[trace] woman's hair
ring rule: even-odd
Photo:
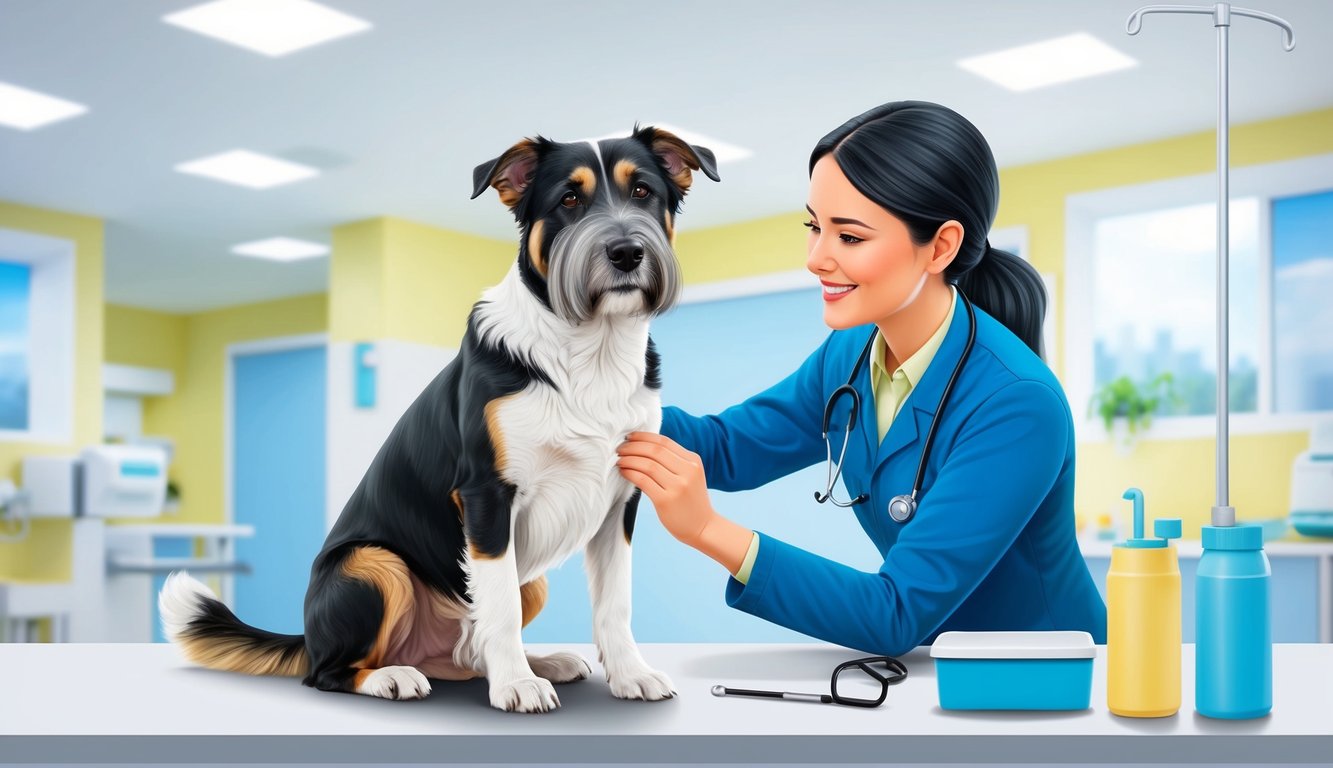
[[[817,161],[831,152],[845,176],[859,192],[904,222],[917,246],[929,242],[946,221],[955,220],[963,224],[964,238],[956,257],[944,273],[946,282],[956,284],[975,304],[1004,324],[1037,354],[1042,357],[1042,325],[1047,299],[1041,278],[1032,266],[1010,253],[991,248],[987,236],[998,206],[999,187],[997,167],[987,142],[975,126],[953,110],[931,102],[901,101],[878,106],[848,121],[822,138],[813,150],[810,161],[811,173]]]

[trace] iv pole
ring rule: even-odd
[[[1150,13],[1186,13],[1211,15],[1217,32],[1218,72],[1217,162],[1218,183],[1217,228],[1217,428],[1216,451],[1216,500],[1211,516],[1212,526],[1226,527],[1235,526],[1235,508],[1229,505],[1228,458],[1229,430],[1228,420],[1229,410],[1228,378],[1229,374],[1228,330],[1229,320],[1229,192],[1228,185],[1229,151],[1228,58],[1229,29],[1232,15],[1253,17],[1282,27],[1284,35],[1284,50],[1291,51],[1294,47],[1294,33],[1290,24],[1277,16],[1259,11],[1233,7],[1228,3],[1217,3],[1213,6],[1163,5],[1144,6],[1134,11],[1127,21],[1127,34],[1136,35],[1140,30],[1143,16]]]

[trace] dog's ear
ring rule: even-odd
[[[473,172],[474,189],[472,199],[482,194],[488,186],[493,186],[497,191],[502,202],[512,210],[516,207],[533,176],[538,160],[538,142],[531,139],[523,139],[497,158],[478,165]]]
[[[692,182],[692,170],[701,170],[712,180],[721,181],[716,169],[716,161],[713,152],[705,147],[689,144],[670,132],[650,126],[641,128],[636,125],[632,136],[647,146],[652,151],[682,195],[688,191]]]

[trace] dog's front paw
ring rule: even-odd
[[[390,666],[377,669],[365,676],[356,689],[357,693],[388,699],[403,700],[425,698],[432,690],[427,678],[413,666]]]
[[[535,674],[556,684],[572,682],[588,678],[591,674],[591,669],[589,665],[582,657],[575,653],[563,651],[541,656],[528,654],[527,659]]]
[[[673,697],[676,692],[670,678],[665,674],[645,666],[632,668],[614,675],[608,674],[608,681],[613,695],[618,698],[654,701]]]
[[[491,684],[490,689],[490,702],[493,707],[506,711],[529,712],[547,712],[559,707],[560,703],[551,682],[543,677],[522,677],[504,684]]]

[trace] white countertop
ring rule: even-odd
[[[710,695],[713,684],[824,693],[835,664],[864,654],[824,644],[643,644],[644,658],[672,677],[680,696],[663,702],[620,701],[611,697],[591,644],[528,645],[537,654],[563,648],[580,652],[595,670],[592,679],[557,687],[562,707],[548,714],[503,713],[488,706],[485,681],[438,682],[427,700],[402,702],[315,691],[290,678],[260,678],[193,668],[166,644],[0,645],[0,753],[5,761],[138,763],[149,762],[376,762],[603,762],[810,763],[906,761],[929,762],[1186,762],[1319,763],[1333,757],[1333,645],[1274,645],[1274,710],[1268,717],[1249,721],[1214,721],[1193,713],[1193,645],[1183,646],[1182,709],[1171,718],[1144,720],[1116,718],[1105,707],[1104,646],[1097,649],[1091,709],[1075,712],[950,712],[939,709],[933,663],[923,647],[904,657],[910,676],[877,709]]]

